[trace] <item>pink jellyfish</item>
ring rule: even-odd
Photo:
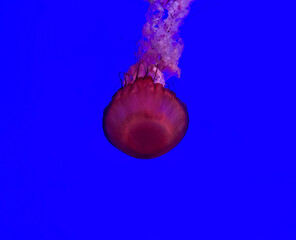
[[[179,59],[183,50],[183,43],[178,34],[183,19],[187,16],[189,6],[192,0],[149,0],[150,4],[148,12],[146,16],[147,21],[144,26],[138,54],[141,58],[139,62],[131,66],[125,76],[124,86],[116,92],[108,106],[105,108],[103,116],[103,127],[105,135],[109,142],[117,148],[127,154],[135,158],[148,159],[158,157],[166,153],[175,147],[182,140],[188,128],[189,120],[186,105],[177,98],[174,92],[164,87],[167,79],[173,76],[180,77],[181,70],[178,68]]]

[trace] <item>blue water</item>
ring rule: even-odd
[[[289,85],[294,69],[292,49],[293,44],[292,9],[280,3],[212,1],[199,0],[194,2],[180,33],[185,43],[185,48],[179,64],[182,70],[181,78],[169,79],[169,86],[187,106],[190,119],[189,128],[185,137],[177,147],[162,157],[146,161],[129,157],[112,146],[105,138],[102,127],[103,110],[120,86],[119,72],[127,71],[129,66],[135,63],[135,53],[148,6],[146,1],[61,1],[51,0],[29,1],[5,0],[0,3],[1,68],[0,77],[1,84],[0,97],[1,114],[0,125],[0,239],[6,240],[81,239],[135,239],[140,240],[189,239],[259,239],[296,239],[295,155],[295,136],[292,132],[293,114],[296,107],[292,105],[294,92]]]

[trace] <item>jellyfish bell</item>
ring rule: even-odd
[[[124,86],[115,93],[111,101],[104,111],[103,118],[103,127],[105,135],[111,144],[123,152],[133,157],[143,159],[149,159],[158,157],[175,148],[185,135],[189,123],[189,119],[186,105],[177,98],[174,92],[166,88],[160,83],[154,83],[153,78],[147,74],[145,76],[136,78],[134,81]]]

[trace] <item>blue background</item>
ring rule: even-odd
[[[180,63],[182,74],[181,79],[169,79],[169,86],[188,107],[190,123],[186,136],[177,147],[162,157],[150,160],[135,159],[124,154],[112,146],[105,138],[102,127],[103,110],[120,87],[119,72],[127,70],[135,61],[136,44],[140,38],[148,3],[140,0],[130,1],[62,1],[48,0],[32,1],[2,0],[0,4],[1,63],[0,88],[1,113],[0,188],[0,239],[152,239],[296,239],[295,159],[292,154],[295,148],[291,125],[295,106],[291,105],[294,93],[288,82],[292,79],[295,56],[291,47],[293,42],[292,9],[282,3],[243,1],[196,0],[181,30],[181,35],[186,45]]]

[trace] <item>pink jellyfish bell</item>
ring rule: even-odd
[[[151,76],[137,78],[133,83],[126,85],[117,91],[109,105],[105,108],[103,119],[103,129],[108,140],[117,148],[129,155],[136,158],[147,159],[158,157],[166,153],[175,147],[181,140],[184,136],[187,130],[189,120],[186,105],[179,100],[173,92],[164,87],[159,83],[154,83]]]

